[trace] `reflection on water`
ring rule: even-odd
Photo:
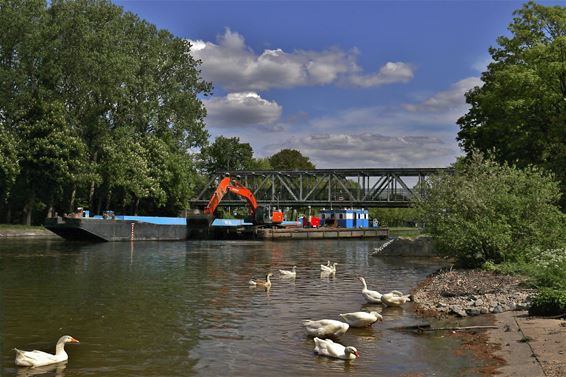
[[[33,376],[54,377],[61,377],[65,376],[64,371],[66,367],[67,362],[64,362],[46,366],[30,368],[26,367],[17,368],[17,372],[16,377],[29,377]]]
[[[413,324],[418,321],[409,304],[400,308],[366,304],[361,294],[362,287],[356,276],[364,276],[373,289],[387,292],[395,289],[407,292],[437,267],[434,261],[369,257],[368,253],[381,244],[377,241],[361,240],[324,240],[320,241],[272,242],[238,241],[208,242],[160,242],[81,244],[52,241],[0,242],[0,375],[34,375],[30,368],[15,368],[12,348],[50,350],[52,340],[71,333],[81,340],[81,347],[68,348],[69,361],[66,366],[42,372],[47,376],[214,376],[221,375],[272,376],[295,375],[308,376],[352,374],[357,376],[454,375],[475,363],[467,356],[451,357],[456,340],[432,336],[420,336],[394,331],[395,327]],[[339,339],[342,344],[355,346],[361,353],[362,358],[349,362],[314,356],[314,342],[305,336],[301,323],[303,319],[340,319],[339,314],[358,310],[379,311],[385,320],[369,328],[351,329]],[[283,279],[277,274],[273,275],[271,289],[249,288],[248,281],[254,276],[264,277],[266,272],[286,268],[297,265],[297,279]],[[335,274],[322,275],[319,267],[328,260],[336,261],[340,267]]]

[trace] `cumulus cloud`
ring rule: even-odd
[[[410,81],[414,75],[414,70],[411,65],[401,62],[388,62],[376,73],[371,75],[357,74],[353,74],[350,78],[352,84],[362,87],[369,87],[400,82],[403,83]]]
[[[363,70],[357,63],[358,50],[344,51],[336,47],[321,51],[311,51],[299,50],[291,52],[286,52],[281,49],[266,49],[261,54],[257,54],[245,44],[244,36],[227,28],[225,33],[218,37],[217,43],[199,40],[191,40],[193,56],[202,60],[202,71],[204,79],[217,83],[231,91],[258,91],[274,88],[286,88],[310,85],[324,85],[336,83],[345,83],[356,86],[369,87],[408,81],[413,77],[413,69],[411,65],[401,62],[388,62],[374,74],[364,74]]]
[[[269,149],[285,147],[297,149],[314,161],[318,168],[337,167],[442,167],[453,161],[458,152],[456,147],[447,144],[437,137],[427,136],[387,136],[377,133],[368,133],[352,134],[334,133],[292,138],[282,144],[268,146]]]
[[[414,112],[418,111],[435,112],[443,111],[451,109],[465,107],[465,93],[473,87],[482,85],[482,80],[478,77],[469,77],[453,84],[448,90],[439,92],[430,97],[418,104],[405,104],[404,108],[409,111]]]
[[[274,101],[268,101],[256,93],[252,92],[239,92],[237,93],[229,93],[227,96],[208,99],[203,101],[208,113],[206,120],[209,127],[223,128],[253,126],[261,126],[272,125],[280,119],[282,111],[282,107]]]

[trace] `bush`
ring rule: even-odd
[[[564,314],[566,313],[566,290],[562,290],[546,288],[540,290],[536,297],[534,299],[529,310],[529,315],[550,316]]]
[[[566,224],[566,218],[557,205],[560,195],[559,187],[552,176],[537,168],[529,167],[522,170],[506,164],[500,165],[477,152],[470,155],[467,160],[458,163],[453,174],[444,174],[432,177],[427,181],[426,196],[416,202],[416,207],[425,231],[434,238],[439,251],[447,255],[457,257],[465,267],[480,267],[487,261],[497,264],[505,262],[515,262],[523,260],[534,250],[556,249],[566,244],[566,237],[563,231]]]

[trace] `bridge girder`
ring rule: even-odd
[[[409,207],[413,198],[422,194],[425,179],[430,175],[449,170],[445,168],[369,168],[365,169],[325,169],[305,170],[219,171],[212,175],[204,189],[191,202],[192,208],[205,207],[221,179],[229,175],[251,190],[259,205],[274,205],[280,207],[351,207],[362,208],[381,207],[398,208]],[[220,206],[242,206],[246,204],[245,200],[228,193],[221,202]]]

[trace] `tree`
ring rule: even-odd
[[[272,155],[269,159],[270,163],[273,169],[278,170],[306,170],[315,169],[315,165],[310,162],[309,158],[301,154],[298,150],[292,149],[284,149]]]
[[[482,75],[483,86],[472,89],[466,95],[466,101],[472,106],[467,114],[458,120],[460,131],[457,136],[461,146],[468,153],[474,149],[486,152],[491,150],[497,161],[513,163],[522,168],[532,164],[552,170],[561,184],[561,192],[566,193],[566,109],[566,8],[561,6],[546,7],[529,1],[520,9],[514,12],[515,17],[509,26],[510,37],[500,36],[497,40],[498,46],[489,49],[493,61]],[[562,206],[566,209],[566,195],[563,195]]]
[[[458,258],[467,266],[478,266],[487,261],[495,263],[519,261],[535,248],[542,250],[555,248],[565,245],[566,237],[563,231],[566,221],[566,217],[556,204],[560,197],[558,183],[541,169],[536,167],[518,168],[505,163],[501,165],[490,159],[485,158],[479,153],[472,153],[468,160],[457,164],[453,175],[448,173],[429,178],[425,197],[415,202],[420,219],[427,233],[433,236],[441,252]]]
[[[206,111],[198,96],[210,94],[211,84],[202,80],[198,68],[200,62],[192,58],[190,43],[152,25],[106,0],[31,0],[27,1],[3,0],[0,9],[0,132],[2,157],[0,163],[1,195],[5,196],[15,173],[17,187],[8,198],[7,207],[19,213],[26,212],[28,222],[32,210],[53,208],[66,211],[76,202],[94,209],[96,203],[110,205],[116,210],[169,208],[171,212],[186,208],[187,198],[193,188],[196,174],[190,150],[204,146],[209,136],[204,121]],[[20,169],[16,173],[11,145],[17,149]],[[30,178],[34,183],[33,189],[29,187]],[[176,166],[183,161],[187,166]]]
[[[25,194],[25,223],[30,226],[33,209],[39,204],[48,206],[48,212],[52,212],[55,202],[63,193],[63,188],[68,184],[82,175],[86,165],[86,148],[81,139],[69,128],[64,115],[64,106],[60,103],[50,103],[37,108],[34,116],[35,120],[18,128],[19,139],[24,141],[19,144],[19,155],[21,167],[21,173],[19,177],[19,187],[21,192]]]
[[[19,173],[20,168],[18,159],[17,148],[17,144],[14,136],[4,129],[0,122],[0,202],[5,200],[8,196],[13,185]]]
[[[248,169],[253,170],[272,170],[272,166],[271,166],[269,158],[253,158],[249,166],[248,165]]]
[[[249,168],[252,164],[253,154],[253,150],[249,143],[241,143],[238,137],[227,138],[223,136],[218,136],[212,144],[201,149],[201,162],[202,168],[206,173],[211,174],[217,171],[226,170],[244,170]]]

